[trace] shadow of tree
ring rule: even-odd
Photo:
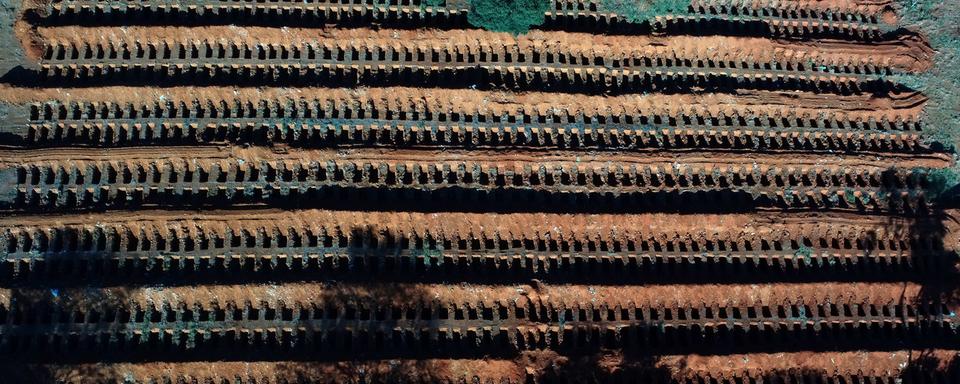
[[[955,227],[958,223],[952,212],[938,208],[933,214],[927,225],[911,229],[911,234],[922,234],[933,237],[933,248],[938,250],[939,255],[931,255],[934,259],[930,266],[931,273],[925,274],[922,280],[922,288],[918,296],[919,300],[937,305],[944,308],[945,315],[955,315],[960,307],[960,267],[958,253],[957,234],[948,225]]]
[[[960,224],[956,215],[960,206],[960,185],[955,185],[948,188],[926,185],[931,182],[929,178],[920,182],[928,189],[939,188],[919,211],[907,230],[909,239],[918,243],[929,242],[924,247],[933,251],[917,262],[925,264],[924,273],[918,278],[922,288],[914,299],[917,303],[927,304],[929,310],[939,321],[946,317],[955,317],[960,307],[960,240],[960,233],[955,233]],[[911,351],[907,364],[901,371],[898,383],[960,383],[960,360],[954,351],[929,350]]]
[[[960,207],[960,186],[945,186],[943,180],[931,176],[932,172],[920,169],[912,170],[912,176],[904,182],[923,188],[925,197],[917,206],[910,206],[894,196],[899,193],[897,188],[900,178],[896,176],[896,171],[892,168],[882,173],[883,184],[889,188],[881,191],[880,195],[889,197],[890,209],[895,213],[888,216],[885,232],[900,234],[897,238],[903,239],[914,253],[910,261],[916,272],[911,280],[920,284],[921,288],[916,297],[902,297],[901,302],[911,299],[929,306],[933,313],[943,316],[953,316],[960,302],[960,259],[957,254],[960,249],[960,233],[954,233],[960,223],[954,215]],[[872,238],[864,239],[872,246],[877,243],[876,235],[871,232]]]
[[[547,384],[560,383],[574,383],[591,384],[623,382],[648,383],[670,383],[672,377],[671,368],[683,367],[683,360],[670,366],[658,364],[660,360],[660,356],[644,354],[630,354],[618,349],[607,349],[588,354],[559,355],[551,351],[542,351],[526,354],[519,359],[527,366],[538,367],[532,377],[527,378],[534,382]]]
[[[293,362],[284,362],[278,363],[275,370],[279,379],[291,384],[299,384],[316,383],[322,381],[342,383],[395,383],[418,382],[443,382],[450,379],[454,373],[448,370],[448,362],[444,360],[371,360],[367,361],[359,360],[354,360],[325,365]]]
[[[960,207],[960,186],[953,186],[945,191],[935,194],[924,210],[909,228],[909,238],[919,242],[923,241],[930,242],[924,247],[932,250],[931,255],[925,255],[927,259],[921,261],[926,264],[926,273],[920,277],[921,289],[915,299],[930,306],[930,311],[939,317],[955,317],[960,307],[960,250],[960,233],[956,233],[960,223],[955,215]]]
[[[33,337],[21,340],[20,348],[26,351],[36,351],[53,360],[59,357],[66,357],[65,352],[59,350],[58,346],[67,346],[67,349],[77,349],[81,351],[94,348],[93,344],[88,346],[78,339],[64,338],[59,345],[50,342],[49,335],[56,334],[63,338],[63,333],[57,333],[57,324],[80,323],[92,323],[102,321],[106,317],[115,315],[117,308],[128,303],[130,295],[128,287],[114,287],[109,289],[89,288],[58,288],[54,287],[40,288],[12,288],[9,313],[12,325],[33,328]],[[13,354],[14,359],[21,355]]]
[[[949,351],[922,350],[916,353],[912,351],[908,362],[902,371],[899,378],[899,382],[906,384],[923,383],[956,383],[960,382],[960,358],[957,357],[956,352]]]
[[[44,384],[48,383],[67,384],[108,383],[122,383],[123,379],[110,364],[100,365],[74,365],[66,366],[31,364],[0,364],[0,369],[4,370],[3,377],[0,382],[9,383],[29,383]]]
[[[95,346],[83,344],[76,339],[66,338],[58,344],[50,342],[49,336],[56,333],[56,322],[87,322],[104,315],[118,304],[128,301],[129,292],[125,287],[106,291],[91,289],[25,288],[12,288],[8,316],[13,317],[8,324],[37,328],[37,332],[32,336],[19,338],[14,353],[5,353],[4,361],[0,366],[1,373],[0,382],[11,383],[95,383],[120,382],[119,375],[114,366],[106,364],[58,365],[56,363],[77,353],[93,352]],[[38,361],[33,356],[41,356],[42,360]],[[66,351],[59,348],[64,345],[68,347]]]
[[[391,281],[368,281],[364,284],[341,283],[331,279],[327,281],[319,300],[323,308],[316,308],[327,314],[336,314],[333,326],[336,330],[317,328],[320,323],[313,321],[302,321],[297,324],[318,349],[314,355],[318,357],[338,356],[346,359],[337,364],[337,374],[345,375],[350,372],[363,376],[368,373],[377,377],[390,377],[415,370],[416,366],[401,364],[385,371],[372,368],[365,361],[396,355],[396,351],[424,352],[431,348],[430,340],[424,340],[424,335],[412,331],[428,328],[435,319],[440,305],[423,284],[401,284]],[[373,258],[396,254],[403,249],[408,240],[403,236],[387,231],[376,231],[372,226],[350,228],[348,232],[337,235],[346,240],[347,259],[339,262],[351,263],[364,263]],[[290,367],[292,371],[310,377],[323,367],[298,364]],[[372,327],[363,326],[374,320],[378,326]],[[407,260],[414,263],[418,260]]]
[[[767,370],[760,374],[751,382],[784,384],[791,383],[816,383],[845,382],[846,379],[840,378],[836,372],[832,372],[825,369],[819,369],[807,367],[798,367],[789,369],[779,369]]]

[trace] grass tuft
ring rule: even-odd
[[[600,5],[604,11],[615,13],[631,23],[640,23],[649,21],[658,16],[662,16],[680,13],[686,13],[690,4],[690,0],[601,0]]]

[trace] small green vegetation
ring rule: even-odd
[[[680,13],[686,13],[690,4],[690,0],[601,0],[600,5],[603,11],[615,13],[631,23],[641,23],[652,19],[657,16],[662,16]]]
[[[960,175],[954,168],[941,168],[937,169],[916,169],[913,171],[922,174],[925,178],[926,184],[925,193],[929,198],[934,200],[944,198],[948,198],[956,194],[954,187],[960,184]],[[945,194],[949,192],[949,195]]]
[[[844,196],[846,201],[848,204],[853,206],[857,205],[857,199],[855,195],[855,190],[852,188],[846,188],[844,192]]]
[[[804,264],[810,264],[810,256],[813,256],[813,249],[805,245],[801,244],[799,248],[793,253],[793,255],[802,259],[803,259]]]
[[[471,25],[487,30],[501,32],[508,32],[516,35],[528,32],[531,26],[536,26],[542,24],[545,18],[545,13],[551,3],[547,0],[471,0],[468,16],[468,21]]]
[[[880,190],[876,192],[876,194],[874,200],[875,203],[879,203],[880,204],[884,203],[888,197],[888,192],[884,190]]]
[[[445,6],[446,0],[421,0],[420,5],[421,9],[425,9],[427,7],[441,7]]]

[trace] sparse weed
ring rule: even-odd
[[[633,23],[641,23],[652,19],[657,16],[662,16],[679,13],[686,13],[690,4],[690,0],[601,0],[600,5],[603,11],[612,12]]]
[[[846,201],[849,205],[853,206],[857,205],[857,198],[855,194],[855,190],[852,188],[846,188],[844,192],[844,196]]]
[[[795,251],[794,256],[801,258],[806,262],[810,262],[810,259],[813,253],[813,249],[805,245],[800,245],[800,247]]]

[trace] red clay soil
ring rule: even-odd
[[[22,19],[18,19],[14,25],[14,31],[16,36],[24,50],[25,56],[32,61],[37,62],[41,59],[46,45],[36,28]]]
[[[517,93],[464,90],[430,89],[396,87],[384,88],[331,89],[327,88],[262,88],[194,87],[158,88],[142,87],[44,88],[23,88],[0,85],[0,100],[17,104],[48,101],[71,102],[108,102],[125,104],[184,103],[191,105],[194,100],[210,101],[217,105],[222,101],[257,102],[261,101],[310,100],[332,101],[338,104],[359,106],[370,105],[393,111],[421,111],[473,113],[486,113],[499,116],[521,112],[529,114],[550,116],[564,112],[574,116],[579,112],[589,115],[639,114],[677,116],[681,114],[708,117],[751,115],[833,119],[843,121],[882,121],[917,121],[927,100],[919,93],[892,94],[884,97],[863,94],[847,95],[832,95],[798,91],[783,92],[742,90],[734,94],[640,94],[609,97],[537,92]]]
[[[176,308],[184,305],[190,309],[195,303],[201,306],[252,303],[257,307],[261,302],[275,309],[281,304],[341,305],[352,302],[409,307],[432,302],[452,306],[480,307],[540,305],[569,308],[683,308],[705,306],[751,307],[761,305],[777,305],[860,304],[873,305],[912,304],[925,301],[921,297],[922,285],[911,283],[813,283],[741,284],[657,285],[641,286],[619,285],[547,285],[543,283],[506,285],[377,283],[350,284],[288,283],[280,285],[274,284],[213,285],[170,287],[133,287],[61,289],[57,298],[46,298],[66,308],[87,309],[107,304],[160,308],[167,304]],[[26,295],[21,297],[21,305],[30,298]],[[1,304],[9,307],[10,301]]]
[[[132,379],[138,382],[147,382],[152,379],[170,378],[174,383],[179,378],[195,379],[198,383],[211,378],[216,384],[226,379],[232,382],[237,378],[264,383],[273,383],[303,380],[326,382],[348,382],[363,376],[369,382],[391,382],[415,380],[426,382],[454,382],[461,378],[468,380],[478,377],[483,382],[494,379],[499,383],[501,379],[508,379],[510,383],[522,383],[525,372],[517,365],[510,361],[500,360],[412,360],[348,361],[329,363],[287,361],[273,362],[214,362],[118,364],[47,366],[39,367],[61,381],[75,380],[85,382],[91,379]]]
[[[257,147],[244,148],[234,147],[220,148],[207,146],[203,147],[135,147],[115,149],[71,148],[25,150],[0,150],[0,166],[13,167],[29,164],[57,167],[85,167],[87,162],[109,162],[128,165],[133,168],[155,164],[169,164],[177,169],[194,169],[199,166],[209,170],[215,163],[223,166],[235,163],[256,164],[261,161],[284,163],[289,170],[297,165],[328,162],[362,164],[389,164],[393,168],[402,164],[437,165],[441,170],[444,163],[455,167],[464,162],[481,164],[482,169],[522,172],[526,166],[538,169],[542,165],[551,171],[555,166],[600,171],[617,164],[628,170],[630,166],[645,166],[672,169],[710,170],[715,168],[754,169],[762,173],[772,170],[797,170],[805,173],[810,170],[829,170],[835,174],[855,168],[858,172],[882,173],[888,169],[891,161],[907,169],[922,167],[939,168],[949,166],[951,159],[942,153],[925,156],[893,154],[887,155],[837,155],[793,154],[787,157],[777,154],[748,153],[731,156],[726,153],[650,152],[641,157],[635,152],[596,152],[592,153],[553,151],[548,153],[537,151],[440,150],[346,149],[335,150],[290,148],[279,154],[271,148]]]
[[[452,239],[539,239],[563,241],[668,241],[691,242],[706,240],[739,242],[745,240],[785,241],[802,237],[835,239],[860,239],[868,234],[880,241],[908,239],[908,229],[916,224],[909,219],[838,213],[827,215],[819,213],[801,213],[786,215],[774,213],[726,214],[591,214],[586,215],[531,213],[489,214],[451,212],[433,213],[399,212],[360,212],[315,210],[283,211],[266,209],[249,211],[242,210],[191,212],[151,211],[98,213],[65,215],[19,215],[0,218],[0,230],[9,233],[28,232],[68,227],[101,228],[118,228],[120,233],[126,232],[125,227],[135,232],[174,234],[185,237],[196,237],[200,231],[207,236],[225,238],[229,229],[232,233],[253,232],[260,228],[285,232],[287,228],[310,229],[314,233],[351,237],[355,228],[368,229],[371,235],[398,238],[411,238],[431,236]],[[960,232],[948,212],[947,231],[953,235]],[[957,244],[949,240],[946,245],[950,249]]]
[[[958,357],[956,351],[936,350],[924,351],[858,352],[809,352],[715,356],[669,356],[661,359],[657,365],[669,367],[675,377],[691,377],[709,375],[715,377],[744,377],[754,376],[761,372],[787,372],[792,371],[824,373],[828,375],[846,375],[861,374],[875,376],[895,375],[911,363],[924,358],[937,363],[936,368],[944,369]]]
[[[611,60],[650,57],[701,59],[729,62],[793,62],[829,66],[864,65],[887,66],[906,71],[923,71],[932,64],[933,50],[918,36],[905,36],[895,40],[876,43],[859,43],[827,40],[803,42],[762,38],[717,36],[612,36],[556,31],[535,31],[516,37],[510,34],[475,30],[325,29],[280,28],[226,26],[192,27],[92,27],[62,26],[38,28],[37,34],[44,44],[62,44],[79,46],[94,44],[132,47],[137,44],[182,43],[203,41],[253,45],[265,44],[291,46],[314,45],[347,48],[353,47],[440,48],[450,52],[469,53],[483,49],[489,51],[531,51],[564,53],[587,57],[600,56]]]
[[[932,370],[944,370],[957,359],[957,352],[945,350],[905,350],[885,352],[804,352],[765,354],[742,354],[722,356],[704,356],[694,355],[657,357],[651,362],[640,363],[613,351],[602,351],[595,355],[584,358],[562,356],[550,351],[526,351],[513,359],[489,359],[361,360],[329,363],[288,361],[270,362],[245,362],[133,363],[41,366],[55,377],[64,381],[97,378],[129,378],[142,382],[163,377],[170,378],[175,382],[179,377],[195,379],[200,383],[209,378],[214,381],[255,378],[264,382],[276,382],[280,378],[290,379],[303,378],[328,382],[344,382],[364,375],[369,381],[376,382],[400,379],[421,379],[428,382],[471,382],[475,377],[481,382],[508,380],[512,383],[522,383],[528,377],[539,379],[556,372],[574,375],[579,373],[569,367],[580,366],[586,374],[610,374],[627,371],[642,365],[650,369],[664,370],[675,380],[706,378],[736,378],[755,377],[782,372],[802,372],[841,376],[856,375],[883,377],[893,377],[922,359]]]

